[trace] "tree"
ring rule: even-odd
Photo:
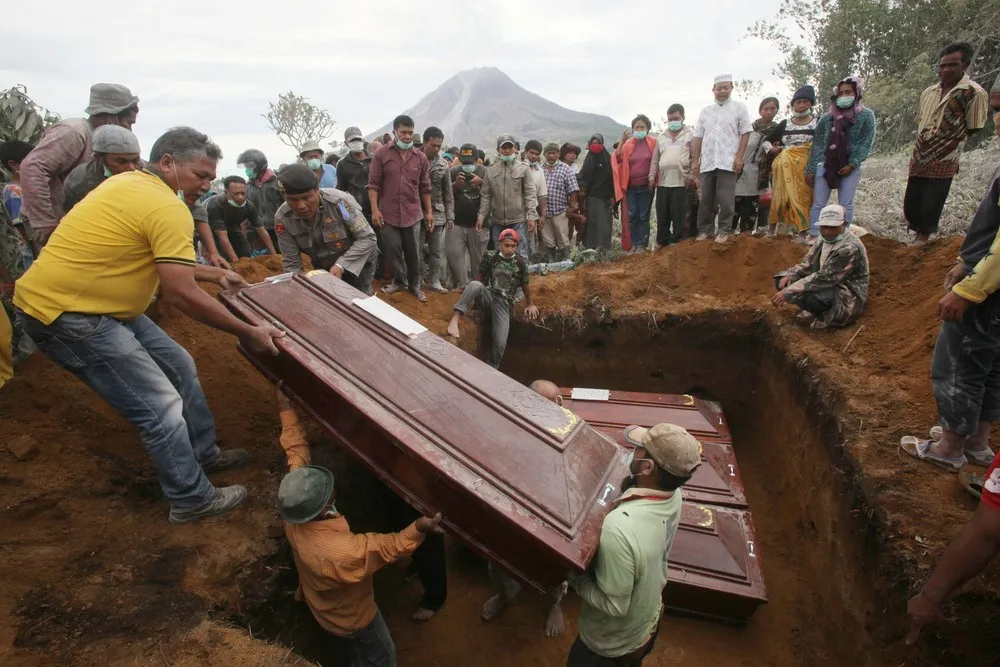
[[[281,142],[297,151],[308,141],[315,140],[321,143],[332,136],[337,124],[328,112],[310,103],[307,98],[290,91],[279,96],[277,102],[269,102],[269,111],[262,115],[271,130],[275,132]],[[331,147],[336,148],[340,142],[331,142]]]
[[[733,83],[733,88],[736,95],[741,99],[752,104],[760,95],[763,88],[762,82],[758,80],[746,79],[742,79]]]
[[[0,141],[17,140],[35,144],[46,127],[60,120],[59,116],[36,104],[27,94],[27,89],[21,84],[0,92]]]

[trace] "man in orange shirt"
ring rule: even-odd
[[[369,533],[354,534],[347,521],[334,507],[334,475],[324,467],[308,465],[309,453],[294,410],[279,392],[279,405],[283,426],[281,442],[292,470],[283,478],[278,491],[277,508],[286,525],[285,531],[292,548],[300,580],[299,591],[317,622],[336,639],[337,664],[356,666],[396,667],[395,647],[383,618],[374,600],[373,575],[379,569],[413,553],[429,532],[436,531],[442,516],[419,518],[400,532],[388,534]]]

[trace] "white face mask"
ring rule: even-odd
[[[353,140],[355,141],[348,142],[347,145],[350,152],[355,153],[361,153],[364,149],[364,145],[363,141],[359,140]]]

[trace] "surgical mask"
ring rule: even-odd
[[[558,157],[557,159],[551,160],[546,160],[546,163],[550,166],[554,166],[557,164],[558,160]]]
[[[812,114],[811,110],[805,110],[807,111],[798,112],[794,112],[793,114],[795,118],[805,118],[811,116]]]
[[[245,206],[246,204],[246,200],[242,200],[244,201],[237,203],[236,201],[227,198],[228,203],[232,206],[237,208],[241,208]]]
[[[506,155],[502,155],[502,153],[499,157],[501,161],[502,161],[506,163],[511,163],[517,158],[516,154]]]
[[[105,166],[103,169],[104,176],[105,178],[109,178],[113,175],[111,171]]]
[[[398,148],[401,150],[407,150],[411,149],[414,145],[412,141],[408,142],[404,142],[398,139],[395,141],[397,149]]]
[[[836,99],[836,106],[841,109],[846,109],[851,107],[854,105],[856,98],[855,96],[841,96]]]
[[[347,143],[349,151],[353,153],[361,153],[364,149],[364,145],[363,141],[359,140],[355,140]]]
[[[634,131],[633,134],[634,138],[638,140],[642,140],[645,139],[648,133],[647,131]]]
[[[669,121],[668,124],[668,130],[674,132],[680,131],[683,127],[683,121]]]
[[[464,173],[469,174],[474,173],[476,169],[476,165],[472,164],[465,164],[461,165],[461,169]]]
[[[322,161],[317,158],[312,158],[307,161],[307,166],[314,171],[316,171],[320,169],[322,165]]]
[[[247,179],[252,180],[254,179],[255,173],[255,169],[250,167],[247,167],[244,169]]]

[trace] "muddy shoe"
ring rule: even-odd
[[[226,450],[221,450],[219,456],[211,462],[202,464],[202,468],[205,474],[209,474],[243,467],[247,461],[248,457],[246,450],[242,449],[228,449]]]
[[[444,294],[448,293],[448,290],[439,283],[430,285],[430,290],[434,292]]]
[[[701,233],[697,235],[696,240],[697,241],[704,241],[708,239],[708,234]]]
[[[206,503],[196,508],[184,509],[171,508],[169,515],[169,522],[175,524],[180,524],[199,520],[209,517],[226,513],[243,503],[247,496],[247,491],[245,487],[239,485],[227,486],[229,487],[216,488],[214,498]]]

